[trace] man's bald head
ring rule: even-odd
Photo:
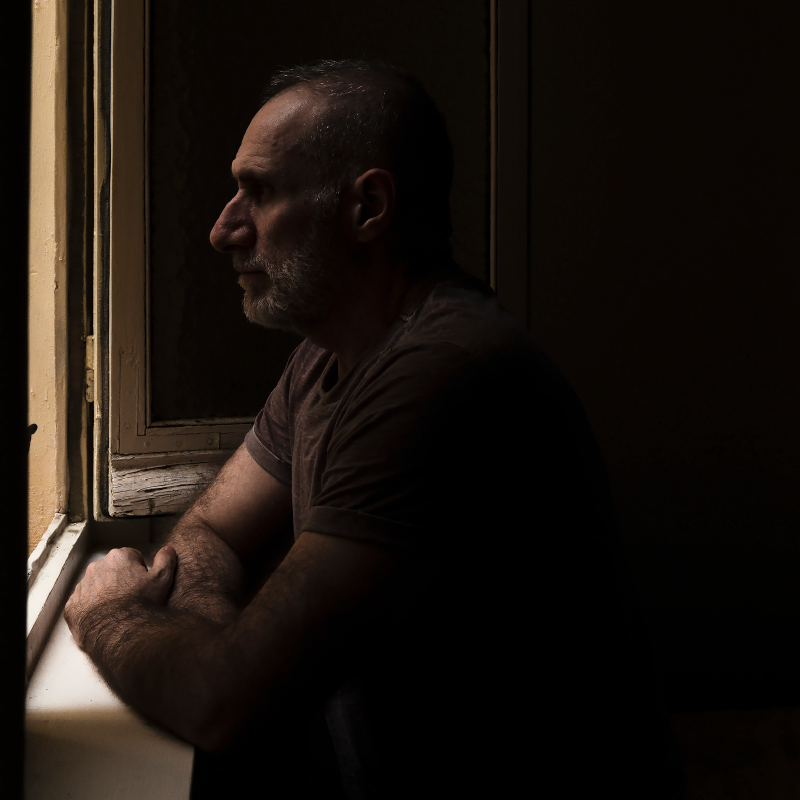
[[[306,163],[319,187],[318,199],[326,203],[336,202],[342,191],[367,170],[375,167],[391,171],[397,185],[394,232],[395,249],[400,256],[407,257],[447,242],[451,234],[449,199],[453,173],[453,156],[444,118],[419,81],[410,74],[382,62],[352,61],[321,61],[283,70],[274,75],[262,96],[262,105],[284,92],[293,90],[310,91],[321,103],[302,136],[292,143],[291,152]]]

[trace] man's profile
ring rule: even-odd
[[[214,248],[232,255],[250,321],[304,335],[241,447],[175,528],[148,571],[140,553],[125,547],[90,566],[64,612],[74,636],[115,691],[139,713],[206,751],[223,753],[257,735],[266,763],[298,721],[323,718],[337,767],[336,788],[347,798],[501,797],[540,789],[545,797],[677,797],[679,789],[642,629],[632,607],[603,466],[579,401],[527,331],[502,309],[490,290],[451,261],[449,199],[454,164],[444,119],[417,79],[388,65],[346,60],[299,67],[276,74],[231,166],[238,187],[210,234]],[[308,789],[308,776],[297,775],[297,797]]]

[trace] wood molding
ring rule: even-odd
[[[215,477],[227,459],[233,454],[233,450],[212,450],[189,453],[151,454],[112,458],[110,470],[110,510],[115,517],[140,516],[183,513]]]

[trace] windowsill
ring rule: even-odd
[[[28,560],[26,676],[30,678],[56,619],[60,614],[73,584],[72,580],[86,553],[89,531],[85,521],[69,525],[65,514],[57,514]]]
[[[137,800],[189,800],[194,750],[190,745],[147,724],[111,692],[88,658],[75,644],[61,612],[67,595],[58,601],[58,613],[29,682],[26,697],[25,783],[27,800],[49,800],[60,797],[75,797],[84,800],[104,800],[122,795]],[[58,549],[54,547],[32,587],[49,596],[60,595],[59,583],[74,587],[90,562],[102,558],[109,550],[92,547],[88,554],[76,560],[77,569],[60,566]],[[64,541],[61,545],[61,561],[68,562],[63,551],[71,543]],[[48,592],[39,582],[49,575]],[[73,558],[80,551],[72,541]]]

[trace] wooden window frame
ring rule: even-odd
[[[95,377],[95,519],[168,513],[183,510],[194,493],[208,482],[244,438],[253,418],[194,419],[152,422],[150,407],[148,244],[148,161],[147,138],[148,104],[148,3],[144,0],[95,0],[95,129],[98,133],[95,163],[95,195],[98,199],[95,217],[95,327],[93,363]]]
[[[148,245],[148,0],[94,0],[95,4],[95,250],[94,256],[95,330],[92,366],[95,374],[95,519],[174,513],[186,508],[194,495],[208,483],[240,443],[253,422],[252,418],[191,419],[153,422],[150,409]],[[503,305],[522,322],[528,325],[529,93],[528,89],[530,9],[528,0],[490,0],[490,282]]]

